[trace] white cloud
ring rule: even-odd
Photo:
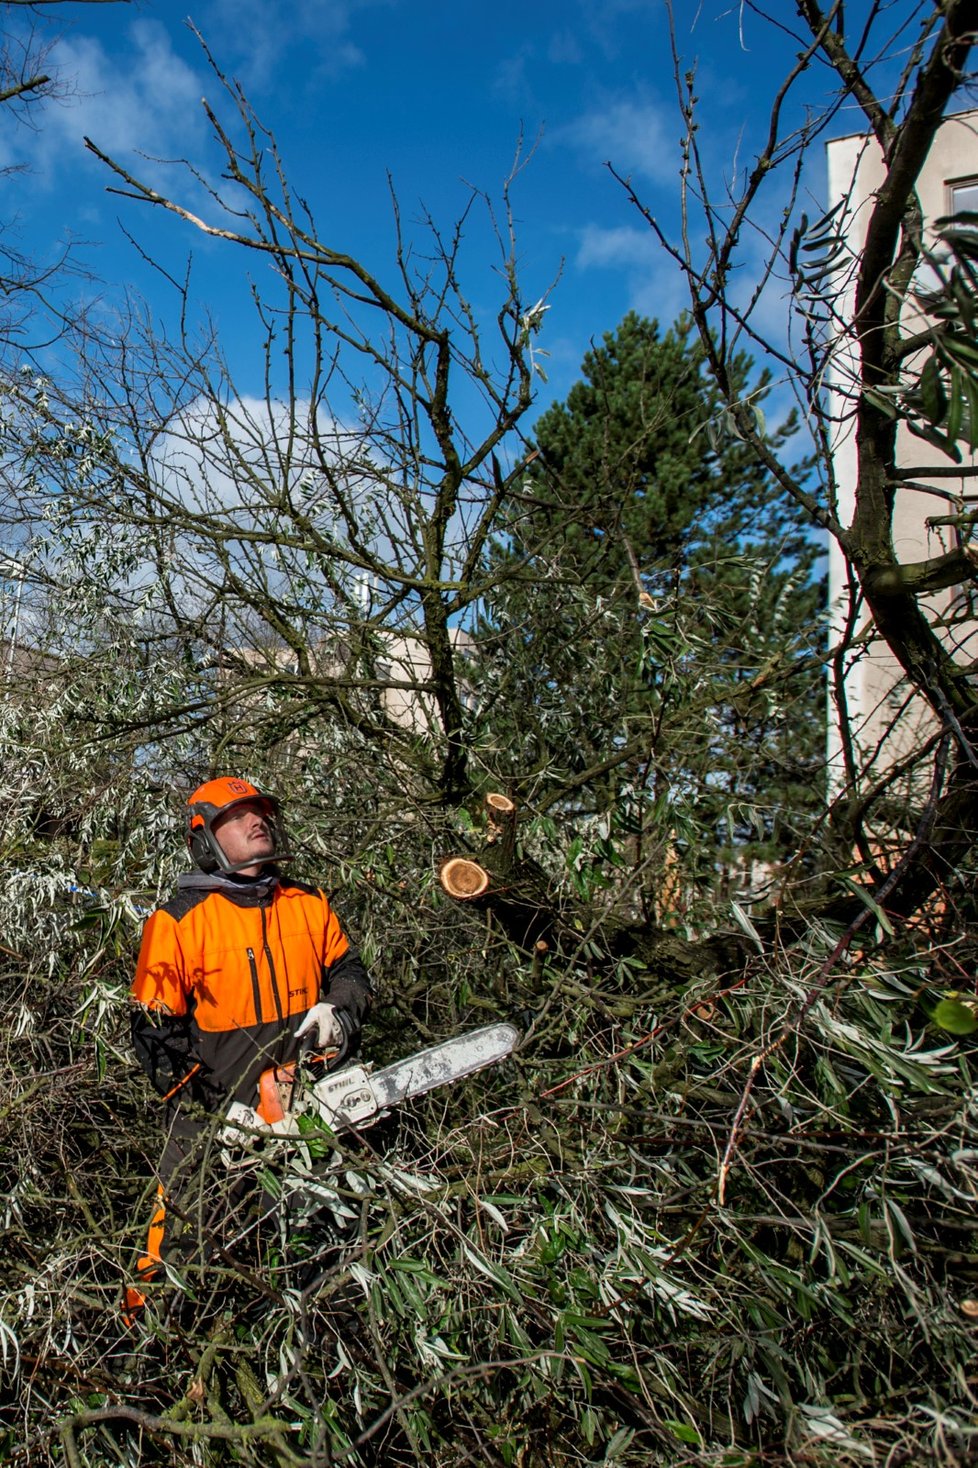
[[[161,492],[163,508],[172,507],[173,530],[169,550],[172,576],[188,594],[202,598],[223,585],[227,567],[246,587],[265,587],[306,604],[306,616],[328,620],[335,615],[334,598],[309,563],[304,547],[311,541],[304,522],[314,525],[321,539],[336,538],[331,575],[356,600],[396,580],[398,573],[415,577],[423,574],[418,525],[425,492],[403,486],[396,465],[364,467],[369,445],[362,428],[328,416],[305,398],[271,404],[263,397],[239,395],[217,407],[212,400],[200,396],[176,415],[156,441],[151,456],[153,477]],[[356,518],[356,536],[379,562],[396,569],[390,578],[370,578],[340,549],[348,539],[347,510]],[[448,577],[456,576],[469,544],[464,510],[454,516],[442,571]],[[156,574],[148,559],[138,573],[141,580]],[[283,486],[296,512],[283,500]],[[262,533],[256,542],[250,538],[256,529]]]
[[[555,32],[551,37],[547,49],[547,59],[553,64],[579,65],[586,59],[584,51],[577,37],[571,29],[566,29]]]
[[[668,326],[689,303],[685,283],[679,268],[664,254],[650,228],[638,226],[618,226],[611,229],[589,224],[582,230],[575,265],[580,269],[611,269],[623,275],[626,283],[629,307]]]
[[[609,59],[620,56],[622,50],[624,29],[620,24],[621,18],[630,14],[644,14],[650,9],[648,0],[577,0],[581,26],[587,35],[590,48],[597,47],[605,58]]]
[[[49,61],[71,86],[68,96],[47,105],[37,133],[22,132],[16,141],[21,161],[29,163],[34,181],[53,186],[65,171],[77,169],[88,158],[82,140],[89,135],[104,152],[129,157],[134,149],[161,156],[187,150],[189,142],[201,135],[203,122],[199,105],[203,88],[199,77],[174,52],[164,28],[156,21],[141,19],[133,23],[117,55],[110,57],[95,38],[76,35],[58,40]]]
[[[492,82],[493,91],[515,105],[531,105],[532,93],[530,81],[534,51],[529,47],[523,47],[517,52],[501,61],[495,69]]]
[[[592,224],[584,227],[580,234],[580,241],[575,262],[582,269],[593,267],[626,267],[650,265],[659,252],[654,236],[648,227],[625,226],[607,227]]]
[[[689,294],[684,278],[678,268],[671,260],[661,257],[656,265],[649,271],[642,274],[634,273],[630,279],[629,305],[641,315],[658,320],[666,328],[685,310],[689,309]]]
[[[643,103],[625,99],[617,99],[595,108],[572,122],[553,130],[550,142],[571,146],[585,162],[599,167],[609,161],[621,175],[638,175],[658,183],[675,182],[678,176],[677,150],[675,144],[675,119],[672,111],[650,102]]]
[[[189,403],[158,438],[152,460],[175,498],[188,508],[206,513],[233,510],[247,521],[266,513],[283,481],[293,494],[318,460],[313,440],[312,407],[307,399],[270,404],[265,398],[244,394],[223,403],[219,414],[215,402],[202,396]],[[356,437],[336,421],[317,414],[314,430],[337,463],[357,447]]]
[[[202,9],[201,33],[220,47],[221,58],[230,58],[229,67],[250,91],[282,85],[282,64],[290,50],[296,53],[290,69],[295,73],[295,86],[300,87],[314,74],[332,76],[365,63],[365,55],[349,34],[355,13],[386,0],[308,0],[304,3],[270,4],[268,0],[213,0]]]

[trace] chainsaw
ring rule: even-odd
[[[249,1128],[243,1116],[238,1124],[253,1135],[300,1136],[306,1117],[324,1124],[333,1134],[370,1127],[392,1107],[477,1072],[504,1059],[513,1052],[521,1037],[518,1029],[506,1023],[497,1023],[448,1039],[375,1071],[370,1064],[350,1065],[330,1072],[330,1056],[307,1057],[264,1071],[259,1080],[259,1103],[253,1113],[253,1128]]]
[[[261,1152],[251,1152],[253,1145],[277,1137],[288,1143],[286,1178],[278,1180],[277,1193],[288,1197],[293,1208],[289,1225],[324,1208],[331,1209],[340,1229],[352,1215],[334,1185],[314,1174],[308,1141],[309,1123],[324,1125],[333,1134],[360,1130],[375,1123],[394,1106],[475,1073],[509,1056],[522,1036],[511,1024],[498,1023],[443,1041],[376,1071],[370,1064],[349,1065],[332,1071],[328,1068],[335,1055],[306,1054],[286,1066],[269,1068],[259,1077],[259,1105],[253,1108],[235,1101],[228,1110],[218,1138],[224,1167],[234,1171],[260,1165]],[[126,1288],[123,1320],[132,1327],[147,1299],[140,1287]],[[229,1242],[230,1247],[274,1213],[274,1201]],[[159,1255],[151,1257],[142,1279],[152,1278],[159,1266]]]

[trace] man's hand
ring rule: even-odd
[[[228,1108],[224,1125],[219,1135],[218,1142],[225,1147],[249,1147],[258,1139],[256,1133],[269,1131],[269,1126],[256,1110],[235,1100]]]
[[[311,1007],[296,1033],[297,1039],[314,1031],[315,1037],[315,1045],[322,1050],[342,1048],[347,1037],[337,1010],[331,1003],[319,1002]]]

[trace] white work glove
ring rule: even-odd
[[[218,1139],[220,1144],[225,1147],[248,1147],[256,1143],[258,1132],[270,1130],[268,1124],[255,1109],[236,1101],[231,1103],[226,1113],[225,1122]]]
[[[331,1003],[319,1002],[312,1006],[296,1032],[296,1037],[300,1038],[315,1030],[315,1045],[321,1050],[343,1047],[346,1037],[345,1031],[336,1008]]]

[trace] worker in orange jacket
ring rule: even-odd
[[[278,801],[243,778],[221,778],[208,781],[192,793],[187,804],[187,842],[198,871],[180,878],[175,898],[153,913],[145,924],[133,987],[132,1037],[138,1060],[163,1100],[167,1131],[157,1212],[139,1271],[145,1280],[156,1271],[167,1234],[165,1202],[175,1175],[188,1166],[206,1128],[206,1113],[220,1113],[246,1128],[257,1122],[258,1083],[263,1072],[296,1059],[303,1041],[341,1061],[355,1046],[373,994],[364,968],[322,890],[285,879],[278,867],[288,856]]]

